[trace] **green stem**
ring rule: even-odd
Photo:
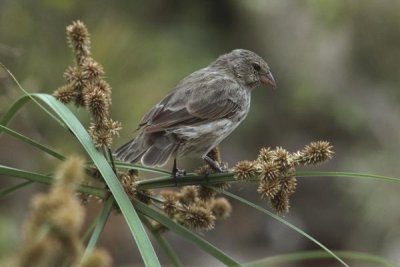
[[[116,167],[113,156],[112,152],[110,148],[107,148],[107,150],[108,156],[112,166],[112,168],[115,174],[117,175]]]
[[[54,178],[53,177],[40,174],[28,171],[26,171],[6,166],[0,165],[0,175],[4,175],[16,177],[25,179],[34,182],[36,182],[44,184],[52,184],[54,180]],[[102,198],[106,198],[107,192],[105,189],[89,186],[81,185],[77,185],[76,187],[76,191],[84,193]]]
[[[21,134],[5,126],[0,124],[0,132],[3,131],[9,135],[21,140],[22,141],[31,145],[56,158],[60,160],[65,160],[65,157],[59,153],[48,147],[37,142],[32,139]]]
[[[20,183],[16,185],[11,186],[0,189],[0,198],[4,197],[16,191],[21,188],[25,187],[35,182],[31,181],[26,181],[21,183]]]
[[[176,179],[170,176],[166,176],[149,179],[138,182],[138,189],[148,189],[180,186],[193,185],[210,185],[222,183],[233,182],[238,182],[234,177],[234,172],[228,172],[226,173],[218,173],[209,175],[207,178],[203,175],[191,174],[181,176]],[[345,177],[363,179],[369,179],[400,183],[400,179],[393,177],[370,174],[363,173],[347,172],[335,172],[303,171],[299,171],[295,173],[299,178],[312,177]],[[256,176],[248,180],[251,181],[257,181],[259,180]]]
[[[282,264],[294,263],[298,263],[300,261],[310,260],[325,259],[332,259],[331,255],[325,251],[321,250],[314,251],[305,251],[285,254],[273,256],[263,259],[244,264],[245,267],[266,267],[271,266],[275,267]],[[393,267],[397,266],[392,263],[381,257],[370,254],[360,252],[350,251],[333,251],[336,255],[340,257],[345,259],[377,264],[376,266]]]

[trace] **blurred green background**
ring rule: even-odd
[[[278,83],[277,91],[260,88],[254,91],[250,113],[244,122],[221,146],[223,159],[232,165],[239,160],[255,158],[262,146],[282,146],[294,152],[313,140],[329,140],[334,146],[335,158],[317,170],[352,171],[400,177],[398,152],[400,148],[400,1],[392,0],[265,1],[261,0],[243,1],[216,0],[202,1],[150,1],[2,0],[0,4],[0,61],[8,67],[28,91],[49,93],[64,84],[63,71],[74,60],[65,40],[65,27],[73,20],[80,19],[87,25],[91,34],[93,57],[105,67],[107,81],[113,86],[112,117],[124,123],[121,137],[114,142],[115,148],[129,139],[143,113],[163,97],[181,78],[206,65],[220,55],[236,48],[253,50],[267,60]],[[399,185],[368,180],[318,177],[299,179],[298,189],[291,200],[292,207],[286,218],[332,249],[355,250],[379,255],[400,263],[400,236]],[[217,222],[215,230],[203,233],[205,238],[240,261],[249,261],[276,254],[317,248],[314,244],[273,220],[243,206],[235,205],[230,219]],[[76,141],[31,103],[10,126],[15,129],[68,155],[82,153]],[[30,196],[46,187],[34,186],[0,200],[0,258],[19,246],[21,224],[28,213]],[[41,172],[51,172],[57,162],[4,134],[0,139],[0,164]],[[100,243],[111,252],[116,267],[142,263],[121,215],[113,215]],[[185,240],[169,232],[168,238],[186,263],[198,266],[220,266],[214,260]],[[5,72],[0,69],[0,116],[22,95]],[[257,195],[255,185],[233,186],[234,192],[256,203],[267,206]],[[339,266],[334,261],[320,261],[289,266]],[[179,165],[190,170],[200,165],[201,161],[185,160]],[[13,178],[1,177],[0,185],[5,186],[19,181]],[[100,208],[95,202],[89,206],[88,219]],[[84,121],[88,121],[86,112],[72,107]],[[355,263],[351,266],[370,266]]]

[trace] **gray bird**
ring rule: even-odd
[[[115,154],[118,159],[133,163],[141,161],[144,166],[164,166],[172,156],[174,160],[173,176],[177,175],[176,157],[201,157],[216,171],[223,171],[217,163],[207,156],[207,153],[215,147],[233,131],[245,118],[249,111],[251,94],[252,90],[262,83],[273,87],[277,86],[266,62],[259,56],[253,52],[242,49],[237,49],[219,57],[208,66],[191,74],[178,83],[164,98],[144,115],[138,127],[139,133],[136,137],[116,150]]]

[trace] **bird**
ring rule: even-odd
[[[219,163],[210,158],[207,154],[231,133],[245,118],[249,112],[252,90],[262,84],[275,89],[276,83],[269,67],[265,60],[254,52],[243,49],[236,49],[220,56],[206,67],[194,72],[183,79],[158,103],[151,108],[142,118],[137,128],[138,134],[130,141],[118,148],[114,154],[118,160],[133,163],[141,162],[144,166],[164,166],[170,158],[174,158],[173,174],[174,178],[182,171],[177,168],[176,158],[191,157],[202,158],[215,172],[222,172],[223,170]]]

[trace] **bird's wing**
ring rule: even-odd
[[[236,96],[241,89],[239,84],[235,81],[229,78],[221,77],[207,82],[192,83],[190,87],[172,91],[171,94],[166,96],[162,101],[146,114],[142,121],[141,125],[144,127],[144,131],[148,133],[161,131],[180,126],[193,125],[193,124],[210,122],[222,118],[227,118],[237,111],[240,106],[240,102],[241,98]]]

